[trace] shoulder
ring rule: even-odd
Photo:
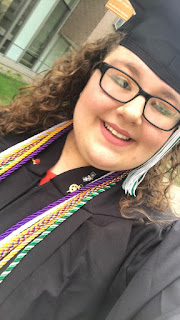
[[[154,295],[154,304],[158,293],[160,303],[161,315],[156,320],[175,319],[179,319],[180,313],[179,305],[180,297],[180,235],[180,220],[174,223],[171,228],[169,232],[159,247],[159,250],[156,251],[156,256],[154,260],[153,276],[151,284],[151,289]]]
[[[25,140],[42,131],[43,130],[38,130],[34,131],[30,131],[23,133],[19,134],[15,133],[10,133],[4,136],[5,135],[0,135],[0,152],[1,152],[16,144],[21,142]]]
[[[179,269],[180,261],[180,221],[177,221],[170,225],[168,231],[162,241],[154,249],[151,253],[148,258],[134,276],[116,305],[113,309],[111,314],[113,315],[112,319],[117,320],[120,318],[120,314],[124,319],[145,320],[156,320],[175,320],[180,318],[178,317],[173,318],[174,314],[176,316],[180,314],[179,306],[180,296],[180,267]],[[127,303],[131,302],[131,309],[127,308]]]
[[[152,280],[151,284],[152,284],[151,288],[155,293],[159,292],[163,298],[161,301],[161,305],[162,309],[166,310],[165,314],[172,311],[173,307],[179,307],[180,295],[180,234],[180,219],[179,221],[174,222],[166,236],[157,249],[153,258],[153,263],[154,263]]]
[[[25,139],[27,139],[28,137],[25,138],[25,135],[7,134],[9,135],[4,136],[0,135],[0,152],[1,152],[14,145],[24,140]]]
[[[174,258],[174,261],[178,262],[179,265],[180,263],[180,219],[173,223],[173,224],[166,238],[166,242],[164,242],[164,250],[168,252],[171,258],[175,257]],[[180,268],[178,268],[179,270],[179,277],[180,275]]]
[[[165,211],[160,209],[160,208],[155,209],[155,208],[147,206],[146,202],[146,198],[144,195],[144,203],[139,207],[135,210],[137,217],[141,219],[145,219],[146,222],[151,221],[153,221],[161,226],[161,227],[166,228],[166,227],[171,225],[176,221],[178,220],[177,216],[174,213],[171,207],[167,208]]]

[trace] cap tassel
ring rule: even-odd
[[[128,194],[136,196],[135,192],[138,186],[143,180],[146,174],[150,168],[154,166],[157,162],[163,158],[165,154],[167,154],[174,145],[177,144],[180,139],[180,129],[177,129],[170,137],[160,149],[148,160],[144,163],[138,167],[132,170],[128,175],[122,185],[122,187],[125,191],[125,194],[130,193]]]

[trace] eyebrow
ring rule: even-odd
[[[122,60],[123,65],[126,67],[134,74],[138,77],[142,76],[141,75],[140,71],[132,64],[128,62],[123,62]]]
[[[124,60],[121,61],[117,59],[113,61],[116,63],[121,64],[129,69],[133,74],[139,78],[141,77],[141,73],[140,72],[132,63],[124,61]],[[174,94],[167,90],[162,89],[161,93],[166,101],[166,99],[170,99],[172,100],[177,104],[179,104],[179,102],[177,98],[176,98]]]
[[[161,92],[161,93],[163,96],[164,97],[167,99],[170,99],[175,101],[177,105],[179,103],[177,98],[170,92],[165,90],[164,90],[162,91]]]
[[[112,65],[116,64],[120,66],[124,66],[130,70],[128,71],[130,71],[135,75],[138,77],[142,76],[141,75],[140,71],[130,62],[129,62],[122,60],[115,59],[113,60],[112,61]]]

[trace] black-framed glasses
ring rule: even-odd
[[[144,96],[146,100],[143,110],[143,115],[146,120],[154,126],[164,131],[169,131],[180,125],[180,110],[176,107],[170,103],[163,99],[159,97],[151,95],[144,91],[136,81],[136,80],[123,71],[109,64],[104,62],[100,62],[97,67],[101,72],[101,76],[99,84],[103,91],[109,96],[115,100],[122,103],[126,103],[131,101],[135,98],[140,95]]]

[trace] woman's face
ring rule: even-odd
[[[173,132],[166,132],[159,129],[148,123],[142,115],[145,99],[142,95],[127,103],[121,103],[111,98],[100,88],[99,83],[101,72],[97,68],[94,72],[86,86],[82,92],[76,105],[74,115],[74,129],[71,133],[71,138],[73,142],[73,152],[76,152],[82,165],[91,165],[98,168],[109,171],[130,169],[138,166],[150,158],[165,142]],[[165,99],[162,92],[167,91],[179,99],[179,94],[158,77],[142,60],[133,53],[124,47],[120,46],[106,57],[104,61],[124,71],[134,78],[145,91],[151,94]]]

